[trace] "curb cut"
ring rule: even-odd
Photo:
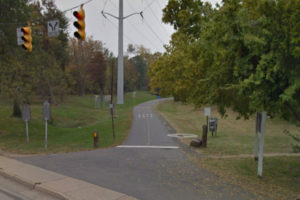
[[[152,106],[152,111],[156,113],[161,121],[163,122],[165,127],[167,128],[169,133],[177,133],[177,131],[165,117],[157,110],[155,106],[159,104],[164,102],[165,101],[160,101],[158,102]],[[190,146],[182,142],[179,138],[173,138],[175,137],[171,138],[180,146],[183,151],[190,154],[194,157],[200,157],[202,156],[193,149],[195,147],[190,147]]]

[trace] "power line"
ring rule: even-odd
[[[132,24],[130,20],[129,22],[132,28],[134,28],[136,32],[138,32],[143,38],[147,40],[152,47],[157,48],[153,43],[154,42],[150,40],[152,39],[150,39],[137,28],[136,27],[133,23]],[[130,1],[128,1],[128,5],[129,5],[132,11],[136,11],[135,10],[130,3]],[[119,8],[112,2],[111,2],[113,6],[117,9]],[[109,20],[109,22],[113,24],[117,29],[119,27],[113,23]],[[134,44],[137,42],[134,42],[130,39],[129,40]]]
[[[74,9],[81,6],[82,5],[84,5],[89,3],[94,0],[89,0],[81,4],[65,10],[60,12],[64,13],[66,12]],[[0,22],[0,24],[24,24],[28,22],[26,22]],[[33,24],[41,21],[39,20],[31,22]]]
[[[116,7],[116,4],[112,1],[110,0],[110,3],[118,10],[119,9],[117,5]]]
[[[130,37],[125,34],[124,33],[125,38],[127,38],[131,43],[135,43]],[[112,21],[107,18],[105,19],[108,20],[117,30],[118,28],[118,26],[112,22]]]
[[[160,3],[159,2],[161,1],[155,1],[161,10],[163,10],[163,5],[162,7]]]
[[[74,9],[81,6],[82,5],[84,5],[89,3],[94,0],[89,0],[81,4],[68,9],[61,12],[66,12]]]
[[[146,25],[156,37],[162,44],[163,45],[164,45],[163,41],[161,39],[157,34],[147,22],[145,19],[144,21]]]
[[[105,1],[102,11],[103,10],[105,10],[106,5],[108,1],[108,0]]]
[[[143,12],[144,11],[149,7],[150,7],[155,0],[152,0],[151,3],[150,3],[141,11]]]
[[[159,23],[164,30],[164,31],[168,37],[169,37],[169,36],[168,32],[162,24],[162,20],[161,22],[155,14],[151,7],[150,6],[150,11],[151,11],[153,15]]]
[[[150,40],[152,39],[150,39],[137,28],[136,29],[136,25],[135,27],[129,20],[129,22],[134,29],[142,36],[147,40],[152,47],[156,48],[158,47],[154,46],[152,41]],[[135,12],[135,10],[129,0],[128,3],[128,4],[131,9],[131,10]]]
[[[150,40],[152,39],[150,39],[137,28],[135,28],[137,27],[133,25],[135,24],[132,24],[129,20],[130,25],[143,37],[145,38],[143,39],[146,39],[152,47],[158,48],[155,46],[154,46],[153,42]]]

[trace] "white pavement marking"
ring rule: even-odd
[[[179,149],[179,147],[177,146],[156,146],[140,145],[120,145],[116,147],[121,148],[145,148],[160,149]]]

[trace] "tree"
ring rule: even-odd
[[[88,64],[88,71],[89,79],[92,81],[93,89],[92,89],[94,93],[99,93],[104,94],[108,92],[108,91],[106,88],[106,84],[107,74],[106,69],[107,71],[108,64],[106,59],[101,51],[97,51],[99,52],[95,52],[95,53]]]
[[[173,94],[178,100],[194,103],[197,107],[207,104],[216,104],[223,115],[229,106],[246,118],[256,111],[266,110],[271,115],[278,115],[286,119],[300,121],[300,114],[299,53],[299,24],[300,4],[293,0],[254,0],[224,0],[222,5],[213,10],[210,5],[201,1],[177,0],[170,0],[164,11],[163,22],[170,23],[177,31],[173,34],[170,45],[166,47],[166,53],[160,56],[150,68],[151,84],[152,90],[159,88],[162,94]]]
[[[68,69],[74,78],[75,82],[76,82],[75,86],[77,87],[77,94],[81,96],[86,94],[85,93],[88,85],[92,84],[89,79],[88,68],[89,63],[91,62],[92,58],[94,58],[96,53],[98,52],[102,52],[103,50],[102,43],[99,41],[95,40],[94,41],[92,37],[87,37],[86,41],[80,42],[82,41],[77,41],[75,38],[71,39],[69,46],[70,48],[70,52],[72,56],[72,60],[68,68]]]

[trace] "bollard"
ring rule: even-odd
[[[98,142],[99,136],[98,138],[99,135],[97,130],[94,130],[93,134],[94,144],[94,148],[97,148],[98,146]]]
[[[205,147],[206,147],[207,143],[207,125],[203,125],[202,140],[202,146]]]

